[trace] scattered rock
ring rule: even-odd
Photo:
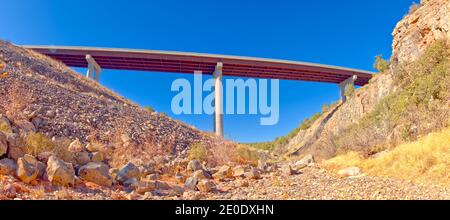
[[[37,161],[37,167],[39,171],[38,178],[45,179],[43,180],[48,180],[48,176],[46,175],[46,171],[47,167],[46,164],[40,161]]]
[[[8,150],[7,137],[4,133],[0,131],[0,157],[7,153]]]
[[[347,167],[349,168],[342,169],[338,171],[338,175],[342,177],[347,177],[356,176],[361,174],[361,172],[360,168],[356,167]]]
[[[239,187],[249,187],[249,183],[248,180],[243,179],[241,180],[237,180],[236,182],[236,186]]]
[[[249,170],[245,167],[241,165],[238,166],[234,167],[233,170],[233,176],[236,177],[244,177],[246,172]]]
[[[52,184],[62,186],[73,186],[75,181],[75,172],[73,167],[72,164],[64,162],[55,156],[50,156],[47,163],[47,173],[48,179]]]
[[[79,153],[85,151],[85,150],[81,142],[77,139],[71,143],[68,148],[69,151],[73,153]]]
[[[197,200],[201,199],[201,193],[196,191],[185,191],[183,194],[183,200]]]
[[[104,161],[104,154],[101,152],[96,152],[92,153],[91,161],[94,162],[100,162]]]
[[[109,174],[109,166],[101,162],[89,162],[89,163],[83,166],[79,169],[78,173],[80,177],[81,178],[87,181],[95,183],[99,185],[106,186],[111,186],[113,181],[113,179]]]
[[[29,183],[34,180],[38,177],[39,171],[37,165],[37,161],[33,156],[29,155],[24,155],[24,157],[19,158],[17,162],[17,169],[16,174],[19,179],[23,182],[28,184]]]
[[[144,193],[148,192],[152,191],[156,189],[156,185],[155,182],[150,182],[136,181],[138,182],[134,184],[135,189],[134,189],[137,193],[142,194],[146,194]]]
[[[191,177],[187,179],[184,185],[186,190],[190,190],[194,191],[196,190],[197,182],[198,184],[198,179],[194,177]]]
[[[251,168],[250,171],[249,171],[244,174],[246,178],[251,179],[257,179],[261,178],[261,173],[258,169],[254,168]]]
[[[206,179],[210,179],[212,178],[210,174],[206,171],[204,170],[199,170],[195,171],[192,175],[192,177],[197,178],[199,180]]]
[[[175,175],[175,179],[176,179],[178,183],[184,183],[185,181],[185,177],[181,172],[177,172]]]
[[[221,180],[228,178],[234,177],[233,176],[233,171],[231,167],[227,165],[222,165],[224,166],[220,167],[218,171],[214,174],[213,173],[213,178]]]
[[[188,171],[195,172],[195,171],[203,169],[203,167],[200,161],[198,160],[191,160],[188,164],[187,169]]]
[[[161,177],[159,177],[159,174],[158,174],[154,173],[156,174],[150,174],[146,176],[146,179],[149,180],[157,180]]]
[[[125,187],[134,188],[135,185],[138,184],[139,180],[138,182],[137,178],[134,177],[132,178],[127,179],[124,183],[123,181],[123,184]]]
[[[202,192],[210,192],[216,189],[216,185],[210,180],[205,179],[201,180],[200,181],[197,185],[198,190]]]
[[[314,157],[312,155],[308,154],[309,155],[305,155],[302,159],[295,162],[293,167],[294,167],[295,170],[299,170],[304,168],[308,166],[313,163],[314,163]]]
[[[140,171],[133,163],[129,162],[119,170],[119,171],[116,178],[118,182],[123,183],[129,179],[132,178],[140,178]]]
[[[292,169],[291,165],[287,164],[285,166],[284,164],[281,168],[281,171],[283,175],[288,176],[296,174],[294,173],[296,172]]]
[[[26,154],[26,150],[23,143],[23,139],[17,134],[12,133],[8,134],[5,135],[7,135],[8,149],[8,158],[12,159],[16,161],[21,157],[22,157]]]
[[[0,175],[13,175],[15,172],[17,167],[15,161],[7,158],[5,158],[0,160]]]
[[[88,152],[83,152],[84,151],[80,152],[75,152],[74,154],[74,158],[76,163],[81,166],[85,165],[90,162],[91,162],[91,160]],[[101,161],[96,161],[99,162]]]
[[[170,185],[165,182],[159,181],[155,181],[155,186],[157,190],[167,190],[171,189]]]

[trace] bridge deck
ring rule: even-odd
[[[206,74],[211,74],[215,69],[217,62],[223,62],[223,75],[227,76],[282,79],[334,83],[339,83],[354,75],[358,75],[355,85],[364,85],[371,79],[372,73],[368,71],[325,65],[301,62],[283,60],[221,55],[148,50],[113,49],[107,48],[71,47],[37,46],[23,46],[26,48],[32,49],[38,52],[49,56],[64,63],[69,66],[76,67],[87,67],[87,62],[85,56],[88,54],[92,55],[101,67],[107,69],[132,70],[162,72],[187,73],[194,73],[194,71],[201,71]]]

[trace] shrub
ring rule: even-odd
[[[237,148],[237,162],[241,164],[250,164],[255,165],[257,164],[259,159],[260,159],[259,156],[258,152],[250,147],[243,145],[238,145]]]
[[[53,150],[55,146],[55,145],[52,140],[40,133],[31,133],[27,135],[26,140],[26,150],[28,154],[35,156],[43,152],[49,152]]]
[[[326,113],[330,110],[330,106],[328,104],[324,104],[322,107],[322,113]]]
[[[202,161],[206,161],[208,155],[208,151],[204,145],[200,143],[196,143],[192,145],[188,153],[189,155],[188,154],[189,159],[193,160],[196,159]]]
[[[380,72],[384,72],[389,69],[389,62],[383,59],[382,56],[383,55],[377,55],[375,58],[375,63],[374,61],[373,67]]]
[[[0,131],[1,131],[5,133],[11,133],[12,131],[10,127],[6,122],[0,121]]]
[[[144,109],[150,112],[154,112],[154,109],[152,107],[148,106],[144,107]]]

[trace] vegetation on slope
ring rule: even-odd
[[[450,127],[440,132],[432,133],[414,142],[403,144],[388,152],[376,158],[370,159],[366,159],[357,152],[349,152],[345,154],[329,160],[324,163],[326,167],[335,170],[351,166],[358,166],[365,172],[370,175],[383,176],[398,178],[420,182],[430,182],[450,185]]]
[[[437,42],[429,47],[420,59],[414,62],[396,67],[393,71],[393,77],[398,89],[386,97],[375,106],[374,110],[357,123],[353,124],[334,140],[339,153],[345,153],[349,151],[363,151],[369,155],[390,146],[395,146],[403,142],[415,140],[422,135],[444,128],[450,124],[450,109],[449,107],[450,93],[450,52],[449,45],[443,42]]]

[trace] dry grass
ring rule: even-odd
[[[26,152],[31,155],[36,156],[44,152],[48,152],[52,151],[55,147],[55,143],[44,135],[40,133],[31,133],[26,136],[25,144]]]
[[[189,150],[188,154],[188,158],[191,160],[198,159],[196,160],[204,161],[207,159],[208,153],[207,149],[204,145],[200,143],[195,143],[197,144],[193,144]]]
[[[384,176],[410,180],[417,182],[425,182],[446,185],[450,185],[450,127],[440,132],[432,133],[414,142],[403,144],[388,152],[384,155],[373,159],[367,159],[363,157],[358,153],[354,152],[350,152],[344,155],[338,156],[323,163],[329,169],[335,170],[346,167],[353,166],[359,166],[366,174],[377,176]]]

